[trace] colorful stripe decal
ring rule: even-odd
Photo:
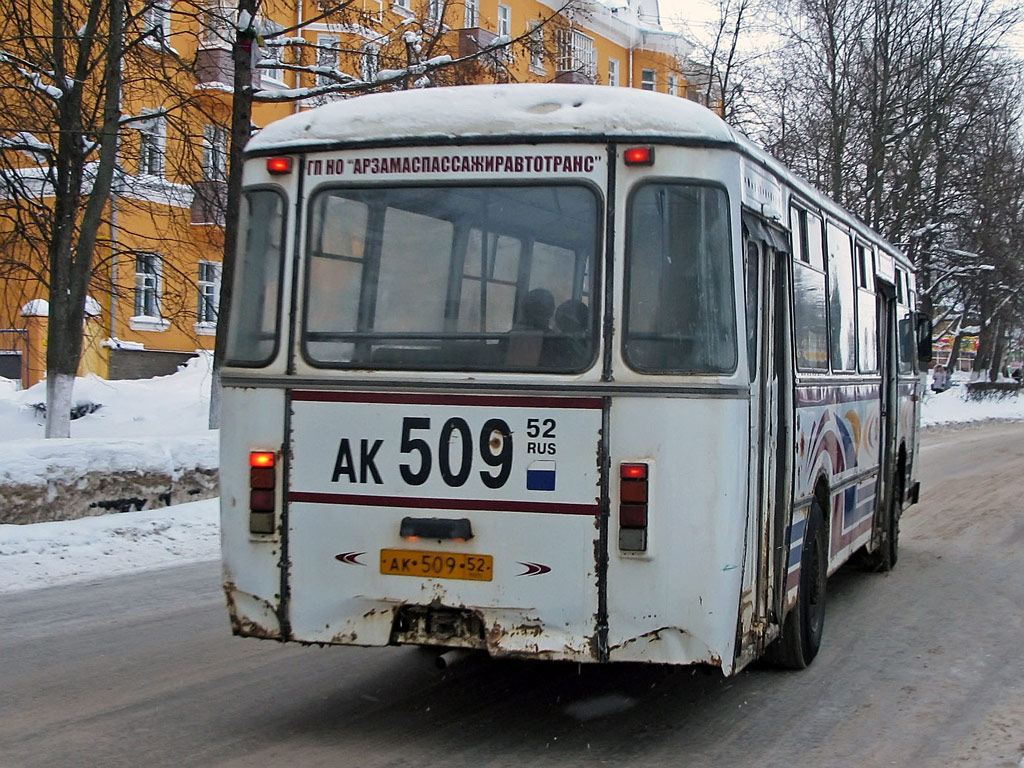
[[[811,386],[799,385],[796,390],[796,407],[835,405],[843,403],[872,402],[879,402],[880,388],[877,382],[872,383],[841,385],[815,385]]]

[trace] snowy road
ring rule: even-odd
[[[925,438],[922,501],[905,516],[900,563],[889,576],[842,571],[832,581],[824,648],[812,668],[796,674],[756,668],[729,680],[697,670],[630,667],[595,668],[471,659],[443,676],[432,669],[429,656],[414,649],[303,648],[230,638],[214,562],[160,570],[98,582],[10,593],[0,599],[0,766],[421,766],[814,766],[1019,766],[1024,755],[1024,666],[1019,662],[1024,624],[1024,424],[1003,423],[930,431]]]

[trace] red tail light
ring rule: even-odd
[[[264,534],[273,534],[275,530],[276,490],[276,453],[267,451],[252,451],[249,456],[250,474],[250,510],[249,527],[251,533]]]
[[[250,453],[250,467],[265,467],[274,468],[276,461],[276,455],[272,452],[255,451]]]
[[[647,550],[647,541],[649,489],[649,466],[645,463],[625,463],[620,465],[619,506],[619,546],[621,550],[640,552]]]

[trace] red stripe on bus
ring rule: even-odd
[[[394,507],[422,509],[438,509],[521,512],[556,514],[587,515],[596,516],[599,511],[599,504],[574,504],[550,502],[537,502],[467,499],[441,499],[310,492],[293,491],[288,494],[288,501],[340,505],[352,505]]]
[[[409,404],[520,407],[543,407],[573,409],[588,409],[599,410],[603,407],[601,398],[508,396],[484,395],[420,394],[344,392],[310,391],[297,390],[292,392],[292,401]]]

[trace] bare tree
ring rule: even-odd
[[[982,331],[979,365],[984,365],[1019,324],[1011,297],[1019,291],[1022,254],[1015,246],[1012,224],[1021,219],[1020,199],[1004,192],[1021,188],[1019,61],[1007,57],[1001,50],[1007,35],[1021,19],[1020,10],[984,0],[794,0],[783,7],[782,42],[772,75],[761,90],[762,142],[810,180],[908,252],[918,268],[921,305],[927,311],[949,312],[965,328],[977,323]]]
[[[188,210],[204,141],[194,126],[224,120],[195,89],[194,61],[177,53],[169,44],[171,4],[126,0],[11,0],[0,6],[0,90],[6,108],[0,113],[1,265],[7,307],[41,283],[50,298],[47,350],[47,437],[67,436],[74,377],[80,364],[85,307],[90,293],[112,297],[108,310],[112,316],[123,293],[125,262],[134,264],[138,254],[170,248],[176,257],[166,262],[167,273],[182,269],[217,240],[189,230],[187,219],[167,214],[172,197],[174,210]],[[165,317],[196,315],[186,291],[165,291],[159,313]],[[178,21],[201,12],[199,8],[179,1],[172,11]],[[160,145],[145,140],[155,125],[172,140]],[[181,275],[166,286],[195,284],[196,275]]]
[[[697,100],[720,113],[731,124],[741,128],[745,124],[750,107],[744,98],[744,92],[751,79],[756,79],[756,70],[764,54],[763,45],[758,42],[765,30],[763,21],[768,7],[764,0],[716,0],[716,18],[695,34],[695,50],[691,61],[682,61],[680,70],[699,95]]]
[[[0,85],[13,112],[4,116],[4,197],[25,216],[9,214],[23,234],[30,235],[29,255],[43,257],[34,267],[49,286],[50,323],[47,350],[47,437],[68,437],[72,389],[81,354],[83,321],[97,238],[116,167],[125,9],[122,0],[73,4],[55,0],[50,4],[29,0],[12,0],[3,7],[3,36],[0,40]],[[28,164],[11,155],[18,151],[37,162]],[[11,125],[12,118],[26,121]]]

